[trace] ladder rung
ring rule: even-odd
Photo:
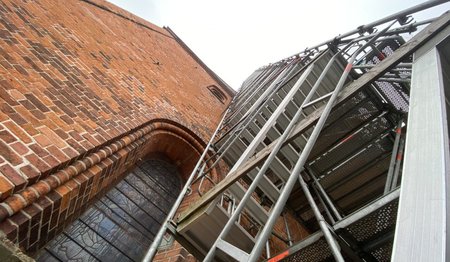
[[[263,225],[267,220],[268,218],[268,214],[266,210],[252,197],[250,197],[250,198],[246,203],[246,207],[253,217],[259,223]],[[239,183],[235,183],[229,187],[229,191],[236,197],[240,200],[241,199],[242,199],[246,191],[246,189]]]
[[[271,201],[276,202],[280,194],[279,189],[265,176],[264,175],[258,186]],[[256,168],[248,173],[247,176],[253,180],[256,176],[260,168]]]
[[[294,150],[291,144],[289,144],[285,146],[280,150],[281,154],[289,160],[291,164],[296,162],[298,159],[300,155]],[[292,166],[291,167],[292,169]]]
[[[224,240],[218,238],[216,247],[221,250],[230,256],[238,261],[247,261],[249,256],[249,254],[242,250],[229,243]]]
[[[303,106],[302,108],[304,109],[310,106],[326,99],[332,95],[332,92],[329,93],[314,100],[304,105]]]

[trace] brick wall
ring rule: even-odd
[[[0,218],[0,228],[9,239],[31,254],[40,248],[80,214],[93,201],[119,180],[128,169],[146,153],[162,151],[179,163],[183,173],[188,173],[231,98],[230,91],[169,32],[102,1],[69,1],[39,0],[33,1],[1,0],[0,5]],[[228,95],[226,103],[222,103],[206,88],[211,85],[217,86]],[[186,160],[186,155],[196,156]]]
[[[158,250],[157,254],[153,260],[153,262],[193,262],[198,261],[197,259],[187,252],[185,248],[182,247],[179,243],[175,242],[174,242],[172,246],[170,248]]]

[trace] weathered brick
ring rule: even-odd
[[[20,124],[20,127],[24,129],[27,133],[28,135],[33,136],[37,134],[39,134],[39,132],[35,129],[33,125],[29,123],[23,123],[21,124],[16,121],[17,124]]]
[[[70,193],[71,193],[70,189],[65,186],[60,186],[55,190],[59,195],[61,198],[61,202],[60,209],[61,211],[64,210],[68,207],[70,199]]]
[[[51,145],[53,146],[48,147],[47,149],[51,155],[57,159],[61,162],[65,162],[71,159],[59,149],[55,146]]]
[[[66,145],[62,139],[55,133],[46,126],[44,126],[37,129],[44,134],[51,142],[54,146],[55,145],[60,148],[64,148]]]
[[[6,130],[2,130],[1,132],[0,130],[0,139],[9,144],[10,143],[11,143],[17,140],[10,132]]]
[[[40,134],[36,136],[34,136],[35,141],[42,147],[46,147],[52,145],[52,142],[46,135]]]
[[[32,103],[41,111],[44,112],[48,112],[49,110],[37,97],[32,94],[25,94],[25,97]]]
[[[25,117],[23,117],[18,113],[15,112],[13,113],[8,114],[9,118],[19,125],[25,125],[29,122],[23,118]]]
[[[23,106],[27,109],[31,111],[32,110],[37,108],[29,101],[27,100],[22,100],[21,99],[20,104]]]
[[[0,151],[3,158],[12,164],[15,165],[21,164],[23,161],[21,157],[16,153],[6,144],[1,139],[0,142]]]
[[[19,155],[24,155],[29,152],[29,148],[22,143],[23,142],[18,141],[17,142],[10,144],[11,148]]]
[[[27,177],[27,179],[31,185],[32,184],[35,183],[39,178],[41,174],[41,172],[32,166],[28,165],[20,168],[20,170],[25,177]]]
[[[15,100],[17,101],[21,100],[25,100],[26,98],[22,93],[15,89],[10,89],[12,90],[8,90],[9,95]]]
[[[12,223],[16,225],[18,229],[18,241],[20,242],[27,238],[29,228],[29,224],[30,220],[26,215],[20,212],[16,214],[9,219]]]
[[[13,224],[8,220],[0,224],[0,230],[4,233],[6,234],[7,238],[13,241],[14,242],[17,240],[18,228],[15,224]]]
[[[2,200],[6,198],[11,195],[14,188],[14,185],[4,177],[5,176],[0,175],[0,200]]]
[[[27,214],[30,218],[30,227],[33,227],[37,225],[41,222],[42,216],[42,211],[38,206],[34,205],[30,205],[23,209],[23,212]]]
[[[55,129],[53,130],[59,137],[63,139],[67,139],[68,138],[68,134],[63,130],[60,128]]]
[[[48,174],[48,173],[51,168],[47,163],[40,159],[37,155],[34,154],[30,154],[24,157],[43,174]]]
[[[62,150],[65,154],[71,158],[76,158],[74,157],[78,156],[77,152],[73,149],[69,147],[63,149]]]
[[[14,191],[15,192],[24,188],[27,183],[27,181],[8,164],[3,164],[5,165],[0,166],[0,173],[2,174],[15,186]]]
[[[17,105],[19,106],[15,106],[14,109],[21,118],[25,119],[25,121],[31,123],[31,124],[36,126],[39,125],[40,121],[27,109],[23,106],[21,105]],[[20,124],[22,123],[17,123]]]
[[[5,87],[7,85],[7,81],[6,80],[2,80],[1,82],[0,80],[0,86],[4,87],[2,88],[0,88],[0,98],[2,99],[11,106],[13,106],[18,105],[17,101],[12,97]]]
[[[50,167],[54,166],[53,167],[57,166],[63,162],[61,161],[60,161],[51,155],[49,155],[47,156],[42,158],[42,160]]]
[[[18,10],[14,15],[2,13],[0,33],[0,66],[2,78],[0,82],[0,120],[4,128],[0,129],[0,169],[6,179],[15,184],[12,192],[6,182],[0,185],[1,198],[9,196],[0,208],[0,228],[11,233],[8,237],[30,252],[41,248],[84,210],[91,199],[95,199],[125,175],[121,173],[130,168],[139,157],[146,157],[141,151],[147,152],[152,144],[143,144],[147,140],[135,141],[154,128],[145,127],[152,122],[163,119],[190,130],[202,140],[206,141],[226,106],[215,99],[205,87],[215,85],[225,88],[218,79],[203,70],[199,70],[203,65],[178,42],[168,31],[129,14],[103,1],[95,0],[99,5],[107,5],[113,12],[107,11],[85,1],[27,1],[1,0],[0,11],[15,5],[14,10]],[[16,214],[9,219],[18,223],[17,232],[8,227],[8,204]],[[43,192],[58,187],[38,199],[35,191]],[[102,162],[83,174],[79,174],[85,167]],[[32,207],[43,208],[42,215],[36,215]],[[36,202],[24,209],[23,197],[28,202]],[[42,217],[42,223],[37,223],[36,217]],[[121,153],[112,153],[125,146]],[[132,133],[142,127],[137,136]],[[100,21],[108,21],[106,28]],[[58,180],[68,183],[61,186]],[[68,172],[56,172],[64,168]],[[29,188],[23,190],[28,181]],[[21,195],[10,195],[13,191]],[[73,180],[66,180],[77,175]]]
[[[48,151],[44,149],[38,144],[33,144],[29,145],[29,148],[37,155],[42,158],[43,157],[47,156],[48,155],[49,155]]]

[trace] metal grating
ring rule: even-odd
[[[330,116],[327,122],[327,126],[321,133],[320,137],[316,143],[312,152],[311,151],[310,159],[314,159],[328,149],[334,143],[343,137],[353,129],[362,124],[368,119],[379,113],[379,109],[376,103],[367,99],[370,97],[364,92],[360,92],[338,108],[335,109]]]
[[[392,199],[385,202],[380,206],[375,203],[371,203],[379,207],[375,210],[367,213],[366,208],[358,211],[346,217],[343,221],[347,219],[353,222],[337,224],[336,233],[345,239],[350,238],[365,252],[377,261],[390,261],[391,251],[392,253],[393,233],[397,217],[398,199],[398,195]],[[319,237],[315,234],[301,241],[289,249],[292,254],[280,261],[334,261],[323,237]],[[351,261],[351,258],[346,258],[346,261]],[[380,202],[383,198],[376,201]],[[355,215],[358,218],[354,220]]]
[[[300,251],[296,253],[279,261],[292,262],[319,262],[334,261],[331,252],[327,243],[323,237],[317,241],[307,246]]]
[[[384,117],[377,118],[362,129],[360,132],[354,133],[345,138],[343,143],[321,156],[315,160],[312,166],[321,172],[327,170],[335,165],[355,152],[359,148],[364,147],[368,142],[373,140],[386,130],[392,128],[392,126],[388,120]]]
[[[378,90],[387,101],[390,104],[397,110],[403,112],[408,112],[409,104],[409,95],[405,91],[405,84],[401,84],[397,82],[393,83],[384,81],[375,81],[374,87]],[[400,38],[395,40],[385,41],[378,45],[377,47],[385,57],[389,56],[405,42]],[[368,64],[377,64],[382,61],[375,51],[371,51],[367,56],[366,60]],[[401,74],[405,75],[404,73]]]
[[[393,107],[397,110],[403,112],[408,112],[409,104],[409,96],[404,90],[404,89],[401,84],[397,83],[398,82],[393,83],[384,81],[375,81],[375,84],[377,88],[384,96]]]
[[[371,163],[375,159],[381,155],[385,153],[390,152],[392,148],[392,143],[388,137],[389,136],[384,136],[384,137],[358,152],[352,159],[351,161],[348,161],[341,165],[327,172],[327,174],[322,181],[323,185],[326,186],[335,182],[337,182],[336,179],[339,180],[347,175],[355,172],[362,167]],[[333,179],[333,182],[329,181]],[[332,159],[329,161],[333,161]]]
[[[388,243],[371,252],[372,256],[375,257],[376,260],[380,262],[387,262],[391,261],[391,258],[393,243],[392,241]]]
[[[394,230],[397,216],[398,202],[398,198],[389,203],[352,224],[346,228],[351,235],[359,242],[365,242]]]

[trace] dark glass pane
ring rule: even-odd
[[[151,200],[146,198],[139,192],[129,184],[123,181],[117,185],[116,188],[119,192],[129,199],[129,201],[135,204],[139,208],[143,211],[149,216],[156,221],[164,221],[165,215],[162,210],[158,205],[160,204],[151,202]]]
[[[65,261],[90,262],[88,261],[99,261],[95,257],[91,255],[88,251],[75,242],[68,236],[64,234],[61,234],[54,239],[51,243],[52,245],[48,247],[48,252],[52,254],[60,260]],[[40,261],[46,261],[45,258],[40,256],[37,260]]]
[[[116,214],[118,216],[122,219],[126,221],[135,228],[141,233],[146,236],[150,239],[150,242],[153,238],[153,233],[145,227],[145,223],[142,222],[144,221],[139,221],[135,215],[135,214],[131,213],[131,214],[128,213],[110,200],[106,198],[102,198],[96,205],[101,205],[103,208],[103,210],[108,211],[108,210],[112,213]]]
[[[39,259],[42,261],[51,262],[59,262],[60,260],[55,256],[50,253],[46,250],[44,250],[40,255]]]
[[[163,193],[159,191],[152,188],[151,187],[149,191],[149,188],[141,179],[137,177],[132,173],[125,178],[126,182],[131,185],[138,191],[148,199],[150,199],[155,203],[161,203],[160,208],[170,206],[172,202],[172,198],[168,198],[163,196],[165,195],[160,193]],[[166,214],[170,209],[170,207],[162,210]]]
[[[171,191],[167,189],[171,187],[164,187],[163,185],[159,184],[156,180],[146,173],[141,170],[143,169],[137,168],[132,172],[132,173],[146,183],[148,187],[153,189],[161,194],[165,196],[169,199],[176,199],[177,195],[175,194],[181,190]],[[175,186],[172,187],[175,188]],[[156,175],[159,173],[155,174]]]
[[[75,242],[88,252],[92,254],[97,258],[103,261],[130,261],[117,247],[113,245],[82,221],[82,219],[77,219],[66,231],[67,233],[73,240]],[[93,223],[102,223],[101,218],[95,220]],[[103,225],[107,227],[112,227],[112,225],[108,222]]]

